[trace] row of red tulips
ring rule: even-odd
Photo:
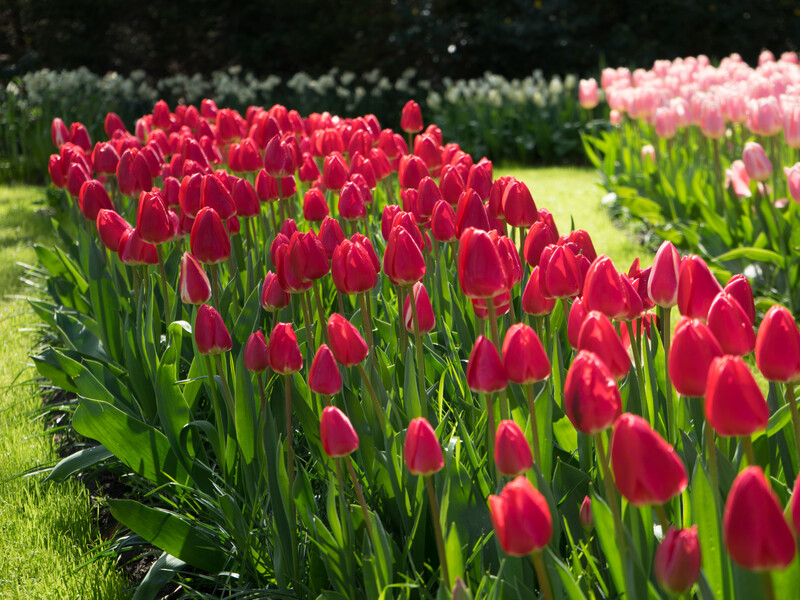
[[[550,212],[537,206],[524,183],[512,177],[493,178],[491,162],[471,159],[431,124],[424,132],[420,109],[410,101],[400,121],[410,143],[369,116],[354,120],[253,107],[243,116],[210,103],[171,110],[161,101],[131,135],[112,114],[105,120],[109,141],[92,146],[82,126],[54,122],[50,176],[77,201],[62,225],[77,243],[54,274],[65,280],[54,294],[97,339],[97,345],[66,344],[69,352],[38,358],[39,369],[81,396],[73,421],[78,432],[95,439],[152,487],[151,507],[132,501],[112,501],[113,515],[145,540],[186,563],[249,589],[281,589],[302,597],[335,591],[344,597],[425,596],[454,593],[509,597],[538,589],[546,598],[598,596],[661,597],[655,583],[671,593],[745,598],[755,585],[744,569],[766,572],[765,588],[787,587],[795,575],[795,540],[765,470],[785,498],[797,472],[800,425],[793,390],[800,373],[800,333],[786,308],[770,308],[759,327],[748,279],[734,276],[723,289],[699,256],[682,257],[670,242],[662,244],[651,267],[619,272],[582,229],[560,237]],[[752,352],[761,374],[786,389],[786,403],[778,409],[773,383],[768,403],[749,365]],[[503,554],[533,557],[533,566],[509,561],[487,544],[494,533]],[[151,527],[164,518],[184,535],[168,540]],[[431,512],[433,554],[420,516],[426,502]],[[115,390],[106,373],[115,373],[130,390]],[[575,524],[597,529],[580,541]],[[349,488],[357,499],[359,516],[349,507]],[[675,305],[682,315],[673,331],[670,320]],[[407,472],[397,469],[400,444]],[[192,347],[181,343],[184,332],[192,332]],[[424,477],[427,501],[415,479]],[[142,448],[142,430],[153,442]]]

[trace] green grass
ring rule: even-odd
[[[611,258],[617,270],[626,272],[635,258],[640,257],[644,267],[652,263],[653,253],[642,247],[636,240],[632,227],[620,229],[600,202],[604,192],[598,185],[597,173],[591,168],[521,168],[507,167],[495,169],[495,177],[506,174],[515,176],[528,186],[538,207],[551,210],[561,234],[570,231],[570,218],[574,219],[575,229],[584,229],[590,234],[598,255],[604,253]]]
[[[0,598],[26,600],[35,598],[108,600],[127,597],[126,584],[114,568],[113,559],[105,558],[82,568],[88,550],[100,543],[87,489],[75,480],[61,484],[40,484],[41,475],[23,478],[14,476],[57,459],[51,437],[43,431],[42,422],[31,420],[31,414],[42,402],[31,379],[36,374],[27,357],[36,340],[34,334],[23,329],[35,323],[35,318],[24,299],[7,297],[11,294],[25,293],[18,280],[23,271],[16,262],[32,264],[36,259],[31,245],[35,242],[51,243],[49,221],[35,212],[44,193],[41,187],[0,188],[0,314],[0,467]]]

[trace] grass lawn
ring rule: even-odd
[[[21,330],[35,323],[35,317],[24,300],[8,296],[26,292],[18,280],[23,271],[16,263],[34,263],[36,259],[32,243],[48,243],[51,228],[46,218],[35,214],[43,194],[42,188],[20,187],[0,188],[0,325],[0,510],[0,599],[86,599],[109,600],[128,597],[126,584],[114,568],[114,560],[106,558],[79,569],[86,560],[85,553],[99,542],[87,490],[79,482],[71,481],[61,484],[38,484],[41,477],[15,478],[16,474],[57,459],[51,437],[43,431],[42,424],[29,418],[41,401],[31,380],[36,374],[27,357],[35,342],[35,335]]]

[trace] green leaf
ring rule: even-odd
[[[766,434],[768,438],[771,437],[784,428],[791,420],[790,404],[785,404],[776,410],[769,418],[767,429],[757,432],[752,435],[752,441],[754,441]]]
[[[549,547],[547,549],[549,560],[556,565],[556,569],[567,596],[571,600],[585,600],[585,596],[580,588],[579,584],[575,580],[568,566],[555,555]]]
[[[572,424],[566,416],[564,416],[553,424],[553,430],[556,440],[563,450],[570,454],[574,454],[578,448],[578,437],[577,432]]]
[[[62,482],[72,475],[98,463],[114,455],[108,449],[100,445],[78,451],[62,459],[53,469],[45,480],[49,480],[57,482]]]
[[[159,485],[174,480],[185,483],[187,477],[186,471],[179,465],[176,456],[171,449],[169,441],[163,433],[123,412],[108,403],[81,397],[73,418],[73,427],[79,434],[98,441],[136,473]]]
[[[591,506],[596,530],[602,549],[607,561],[616,589],[621,593],[625,591],[625,576],[623,570],[622,560],[618,546],[614,528],[614,520],[610,509],[603,499],[593,492]]]
[[[234,335],[239,342],[243,344],[247,341],[248,337],[255,331],[258,318],[261,310],[258,285],[256,286],[248,297],[242,310],[238,317],[234,326]]]
[[[776,252],[767,249],[750,247],[739,247],[717,256],[714,260],[721,262],[745,258],[751,261],[768,262],[776,265],[782,269],[784,266],[784,258]]]
[[[462,550],[457,528],[454,524],[450,528],[445,541],[445,552],[450,580],[449,585],[455,584],[455,577],[463,577],[464,565]]]
[[[703,569],[715,598],[728,598],[730,590],[724,572],[724,561],[726,560],[722,546],[719,525],[719,519],[716,500],[708,476],[698,461],[692,479],[692,509],[695,522],[698,527],[698,535],[700,543]]]
[[[155,600],[162,587],[173,579],[177,571],[185,566],[185,562],[165,552],[153,563],[144,579],[138,585],[132,600]]]
[[[213,573],[220,571],[228,562],[228,554],[223,548],[219,539],[216,539],[198,524],[189,521],[172,512],[157,508],[152,508],[132,500],[117,499],[109,501],[111,512],[115,519],[150,543],[179,559],[197,568]]]

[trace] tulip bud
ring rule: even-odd
[[[417,133],[423,129],[423,123],[421,109],[419,105],[414,100],[409,100],[403,107],[401,115],[401,129],[407,133]]]
[[[337,192],[339,192],[348,180],[349,172],[347,164],[343,156],[338,152],[334,152],[325,157],[323,165],[323,181],[325,188]]]
[[[699,577],[701,566],[701,550],[697,534],[697,525],[693,525],[691,528],[679,530],[671,527],[662,540],[655,553],[654,568],[656,578],[661,586],[675,595],[681,595],[689,591]]]
[[[174,233],[172,225],[166,206],[159,190],[151,192],[144,192],[140,195],[137,216],[137,229],[145,242],[159,244],[169,241]]]
[[[492,520],[499,544],[505,553],[514,556],[525,556],[543,548],[548,544],[552,536],[552,519],[546,499],[522,474],[506,485],[499,495],[490,495],[489,500]]]
[[[459,239],[458,266],[459,282],[465,295],[470,298],[492,298],[507,290],[507,279],[504,267],[496,247],[488,233],[472,228],[467,228]]]
[[[582,349],[573,361],[566,378],[563,403],[565,412],[575,428],[584,433],[592,435],[610,427],[621,413],[621,397],[617,384],[608,368],[596,354]]]
[[[760,182],[766,181],[772,174],[773,167],[762,146],[755,142],[746,142],[743,152],[742,157],[747,173],[751,179]]]
[[[483,335],[479,335],[471,352],[468,363],[466,374],[469,388],[474,392],[487,394],[505,389],[507,385],[507,379],[506,372],[497,349],[491,341]]]
[[[436,240],[446,243],[454,241],[456,238],[455,213],[451,205],[444,200],[440,200],[434,207],[431,219],[431,233]]]
[[[723,539],[725,547],[733,560],[744,568],[758,571],[783,570],[793,562],[796,550],[795,542],[777,498],[760,467],[748,465],[735,479],[728,495],[723,516]]]
[[[70,141],[70,134],[64,122],[61,118],[57,117],[51,121],[51,139],[53,144],[56,148],[60,148],[66,143]]]
[[[289,266],[296,277],[305,281],[319,280],[329,272],[330,267],[324,247],[318,237],[312,231],[308,233],[296,232],[292,235],[289,246]]]
[[[398,172],[398,178],[401,188],[408,189],[418,190],[420,184],[425,178],[430,176],[429,169],[421,157],[412,154],[401,156],[399,163]]]
[[[88,171],[82,163],[76,161],[69,165],[67,170],[66,183],[67,190],[72,197],[79,197],[81,189],[84,183],[91,180],[91,177]]]
[[[648,295],[655,304],[664,308],[669,308],[676,305],[678,301],[678,278],[680,266],[680,257],[676,248],[670,241],[664,241],[657,252],[653,264],[647,286]]]
[[[181,266],[179,280],[179,286],[180,296],[183,303],[197,305],[207,302],[211,295],[211,288],[209,280],[203,268],[196,258],[186,251],[181,260]]]
[[[127,265],[134,266],[139,266],[147,264],[153,265],[158,263],[157,251],[155,245],[143,241],[139,233],[134,227],[123,231],[119,239],[118,250],[118,254],[120,261]]]
[[[101,209],[113,210],[113,206],[106,190],[102,183],[96,180],[87,180],[82,185],[79,194],[79,207],[84,218],[89,220],[96,221],[98,213]]]
[[[470,167],[468,176],[466,180],[465,187],[475,191],[481,202],[486,201],[489,197],[492,185],[492,167],[491,162],[484,158],[476,164]]]
[[[342,389],[342,381],[338,366],[330,349],[326,344],[321,344],[316,353],[309,371],[309,387],[312,392],[322,395],[331,396],[336,394]]]
[[[329,209],[324,195],[320,188],[316,187],[312,187],[304,194],[303,211],[303,215],[305,220],[313,222],[321,222],[329,213]]]
[[[583,299],[587,311],[599,311],[610,319],[619,318],[625,314],[625,295],[619,275],[610,259],[605,255],[601,255],[590,266],[584,282]]]
[[[734,275],[728,282],[723,290],[736,300],[747,316],[751,324],[755,324],[755,309],[753,293],[748,280],[744,275]]]
[[[383,261],[384,272],[395,285],[405,285],[419,281],[424,277],[426,269],[425,262],[420,248],[406,229],[402,227],[394,227],[389,235]]]
[[[125,231],[133,229],[121,216],[111,209],[100,209],[97,214],[96,223],[99,236],[104,245],[112,252],[117,252],[119,249],[120,239]]]
[[[589,311],[586,316],[579,332],[577,349],[590,351],[597,355],[608,368],[615,380],[621,380],[630,370],[630,359],[619,336],[608,318],[598,311]]]
[[[539,268],[537,264],[532,270],[522,296],[522,308],[524,312],[531,315],[540,316],[551,313],[555,305],[555,300],[550,298],[545,298],[542,294],[540,288],[540,281]]]
[[[688,486],[688,478],[684,464],[672,446],[650,427],[647,421],[636,415],[625,413],[615,423],[610,444],[611,465],[616,485],[621,494],[633,505],[640,506],[665,503],[682,492]]]
[[[712,302],[718,293],[722,291],[722,287],[709,270],[707,265],[703,259],[696,255],[689,255],[681,264],[679,272],[678,295],[678,306],[681,314],[691,318],[706,319]]]
[[[748,367],[740,357],[727,355],[714,359],[710,366],[705,393],[705,411],[708,422],[720,436],[747,436],[766,429],[769,417],[769,408],[760,389]]]
[[[594,521],[591,506],[591,498],[587,495],[582,502],[579,511],[579,520],[584,531],[589,532],[594,526]]]
[[[206,355],[216,355],[231,350],[232,346],[232,340],[221,316],[213,307],[205,304],[199,306],[196,317],[194,329],[195,340],[199,353]]]
[[[752,352],[755,346],[755,334],[752,323],[749,318],[736,299],[723,291],[716,296],[709,311],[707,320],[709,327],[716,338],[725,354],[743,356]]]
[[[435,328],[435,317],[429,296],[424,286],[421,282],[415,282],[412,287],[412,293],[406,296],[404,307],[404,323],[408,331],[414,333],[413,314],[410,302],[412,297],[416,305],[416,309],[418,320],[418,325],[420,334],[424,334],[429,332]]]
[[[582,78],[579,82],[579,103],[583,109],[590,110],[596,107],[599,103],[599,93],[597,81],[593,78],[586,80]]]
[[[569,314],[567,318],[567,335],[570,346],[574,349],[578,349],[580,331],[588,313],[581,298],[576,298],[573,302],[569,310]]]
[[[503,420],[498,427],[495,439],[494,456],[499,473],[511,477],[515,477],[528,471],[533,465],[533,458],[530,445],[522,431],[514,421],[508,420]]]
[[[464,182],[458,170],[454,166],[446,165],[442,170],[440,179],[439,188],[445,201],[451,205],[456,205],[465,189]]]
[[[758,330],[755,346],[755,355],[757,366],[767,380],[782,382],[795,382],[800,376],[800,333],[790,312],[782,306],[774,305],[767,311]]]
[[[287,306],[289,302],[289,295],[281,288],[276,274],[272,271],[268,271],[261,289],[261,305],[267,312],[275,312]]]
[[[509,380],[522,385],[529,384],[546,379],[550,375],[551,367],[547,354],[533,329],[522,323],[518,323],[507,329],[502,348],[503,363]]]
[[[562,246],[549,246],[543,251],[539,262],[540,272],[540,288],[543,295],[550,298],[566,298],[573,297],[579,294],[583,283],[583,278],[579,263],[572,251]]]
[[[545,247],[556,243],[557,237],[549,225],[543,220],[539,220],[534,223],[529,230],[524,243],[523,254],[528,264],[535,267],[539,265],[540,258]]]
[[[530,191],[524,183],[514,179],[506,185],[502,198],[502,210],[506,220],[509,224],[515,227],[529,227],[538,220],[538,212]]]
[[[668,370],[669,376],[676,390],[682,395],[700,397],[705,394],[709,369],[714,358],[724,355],[722,349],[709,327],[697,319],[691,319],[682,316],[677,323],[668,358]]]
[[[253,373],[260,373],[269,368],[269,355],[267,343],[264,335],[262,331],[257,331],[249,337],[245,346],[244,357],[244,364],[246,369]]]
[[[377,283],[377,274],[368,251],[361,243],[355,243],[345,238],[335,249],[331,261],[331,273],[333,281],[338,291],[344,294],[356,294],[365,292],[374,288]]]
[[[213,208],[204,207],[198,212],[191,230],[190,241],[191,252],[202,264],[215,264],[225,261],[231,253],[231,246],[227,231],[220,217]]]
[[[277,373],[283,375],[288,375],[302,369],[303,359],[297,341],[296,335],[290,323],[278,323],[273,330],[270,336],[268,347],[269,351],[269,362],[272,369]]]
[[[330,457],[337,458],[347,456],[356,450],[359,444],[358,437],[349,419],[341,410],[334,406],[328,406],[323,409],[320,425],[320,437],[324,452]]]
[[[236,206],[230,192],[218,176],[215,174],[204,177],[202,187],[202,206],[213,208],[224,222],[225,221],[236,214]]]
[[[431,475],[442,469],[444,465],[444,459],[440,444],[432,427],[426,419],[421,417],[411,420],[406,435],[404,446],[404,460],[407,468],[413,475]]]
[[[477,193],[471,188],[467,188],[462,194],[458,202],[456,213],[456,234],[460,237],[466,229],[473,227],[479,230],[488,231],[490,228],[488,217],[484,205]]]
[[[369,353],[369,348],[360,333],[347,319],[339,314],[335,313],[328,320],[327,328],[331,351],[338,362],[344,366],[349,367],[362,363]]]

